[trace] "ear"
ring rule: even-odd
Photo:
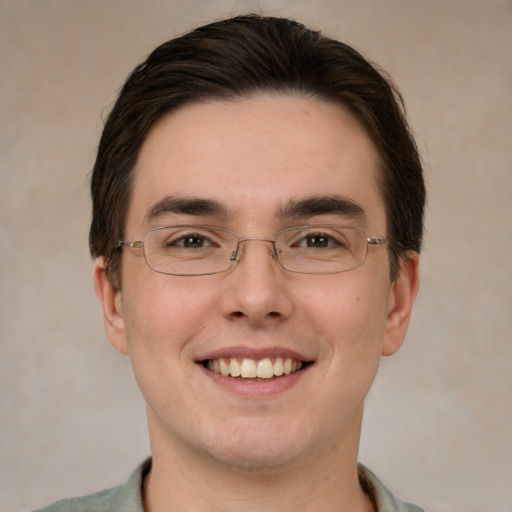
[[[121,291],[114,288],[107,277],[106,262],[105,257],[101,256],[95,260],[94,273],[94,287],[103,312],[104,322],[106,333],[111,343],[120,353],[127,354],[126,334]]]
[[[409,251],[405,256],[401,263],[400,271],[397,279],[392,283],[388,303],[386,323],[386,333],[382,351],[382,356],[388,356],[393,354],[399,350],[403,343],[411,315],[412,309],[419,287],[419,254],[413,251]]]

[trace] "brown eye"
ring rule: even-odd
[[[165,242],[165,246],[170,248],[173,247],[189,249],[196,249],[208,247],[218,247],[218,244],[214,243],[210,238],[204,235],[197,233],[189,233],[181,236],[169,239]]]
[[[311,235],[306,238],[306,244],[308,247],[319,248],[324,248],[329,246],[329,241],[330,243],[329,237],[322,235]]]
[[[188,237],[183,237],[182,241],[182,245],[185,247],[190,248],[197,248],[202,247],[205,245],[205,241],[204,237],[196,236],[186,236]]]

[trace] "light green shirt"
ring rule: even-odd
[[[151,459],[147,459],[134,472],[125,484],[90,495],[81,497],[65,499],[34,512],[143,512],[142,499],[142,486],[144,478],[151,468]],[[397,500],[391,493],[370,470],[359,463],[359,478],[363,488],[374,502],[378,512],[424,512],[420,507]]]

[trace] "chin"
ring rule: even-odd
[[[235,468],[241,471],[250,473],[254,472],[267,471],[289,465],[299,455],[295,452],[285,451],[282,450],[277,452],[273,450],[267,445],[262,444],[255,447],[235,447],[231,450],[227,450],[220,453],[212,453],[213,457],[218,461]]]
[[[307,451],[307,444],[303,431],[299,437],[288,425],[280,428],[257,427],[229,429],[221,439],[211,445],[208,450],[213,458],[228,465],[233,466],[248,472],[281,467],[286,465],[297,459],[303,452]]]

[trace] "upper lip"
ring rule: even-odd
[[[260,360],[267,358],[275,358],[279,357],[284,358],[289,358],[297,361],[308,362],[312,361],[312,359],[301,353],[290,349],[276,346],[264,348],[253,348],[241,346],[233,346],[216,349],[199,357],[195,358],[195,362],[202,363],[205,361],[222,358],[234,358]]]

